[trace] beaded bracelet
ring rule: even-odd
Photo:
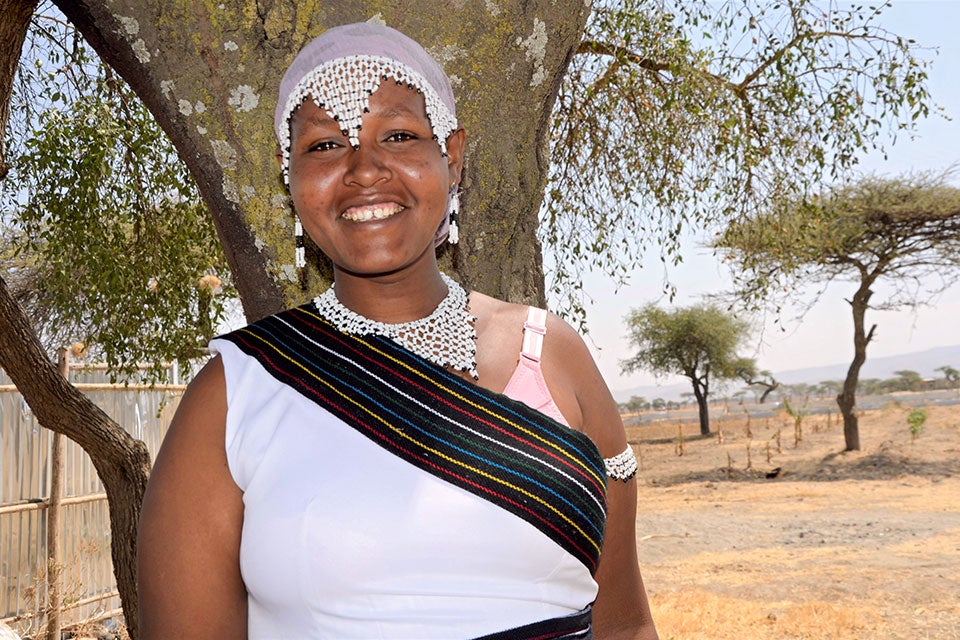
[[[607,476],[615,480],[626,482],[636,475],[638,468],[638,463],[632,447],[629,444],[626,449],[621,453],[611,458],[604,458]]]

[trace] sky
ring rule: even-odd
[[[731,280],[725,268],[693,235],[685,242],[683,264],[665,270],[657,255],[650,255],[641,268],[630,275],[629,284],[616,289],[606,276],[595,274],[588,276],[584,287],[594,300],[587,305],[587,339],[605,381],[617,397],[633,387],[658,383],[670,384],[686,380],[678,377],[658,379],[648,373],[621,374],[619,363],[631,353],[624,317],[632,309],[654,301],[664,307],[699,303],[704,295],[728,289]],[[920,45],[938,49],[927,56],[934,62],[928,70],[928,87],[933,99],[953,121],[935,116],[921,122],[913,139],[902,137],[889,147],[887,160],[878,154],[863,158],[859,172],[893,176],[925,170],[939,171],[960,162],[960,60],[960,41],[955,30],[960,21],[960,0],[893,0],[893,6],[884,11],[877,23],[896,34],[917,40]],[[782,328],[770,317],[756,323],[753,344],[742,355],[756,358],[759,367],[773,372],[850,362],[853,355],[853,325],[849,305],[844,301],[856,288],[849,282],[839,282],[828,287],[818,302],[797,321],[799,308],[789,309],[781,316]],[[941,294],[931,305],[914,310],[868,311],[866,322],[878,324],[875,337],[868,348],[867,359],[960,344],[960,283]],[[673,303],[663,298],[662,292],[665,275],[678,291]],[[804,307],[812,301],[814,291],[799,292],[798,299]],[[880,299],[885,288],[878,285],[874,299]]]

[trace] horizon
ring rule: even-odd
[[[896,370],[913,370],[926,380],[942,378],[935,370],[942,365],[960,368],[960,342],[952,345],[933,347],[917,351],[867,358],[859,375],[860,382],[872,379],[892,379]],[[819,384],[827,381],[842,382],[850,362],[836,362],[828,364],[782,371],[772,371],[774,378],[783,385],[806,384]],[[629,400],[632,396],[655,397],[653,392],[667,400],[674,400],[683,395],[692,394],[692,386],[687,378],[679,377],[667,384],[645,384],[613,391],[614,398],[619,403]],[[710,403],[717,402],[719,398],[745,388],[745,383],[734,381],[724,386],[710,391]],[[944,354],[952,351],[953,362],[947,362]],[[925,355],[924,361],[917,362]]]

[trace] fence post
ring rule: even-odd
[[[63,475],[63,435],[54,431],[51,448],[51,470],[48,502],[46,511],[47,523],[46,533],[47,557],[47,640],[61,640],[61,584],[62,564],[59,547],[60,533],[59,519],[62,495]],[[69,357],[67,349],[60,349],[58,353],[58,366],[62,375],[69,380]]]

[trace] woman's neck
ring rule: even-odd
[[[337,298],[348,309],[371,320],[392,324],[412,321],[428,316],[447,295],[447,287],[440,275],[439,269],[434,265],[432,269],[421,269],[422,273],[400,272],[375,276],[362,276],[335,270],[335,290]]]

